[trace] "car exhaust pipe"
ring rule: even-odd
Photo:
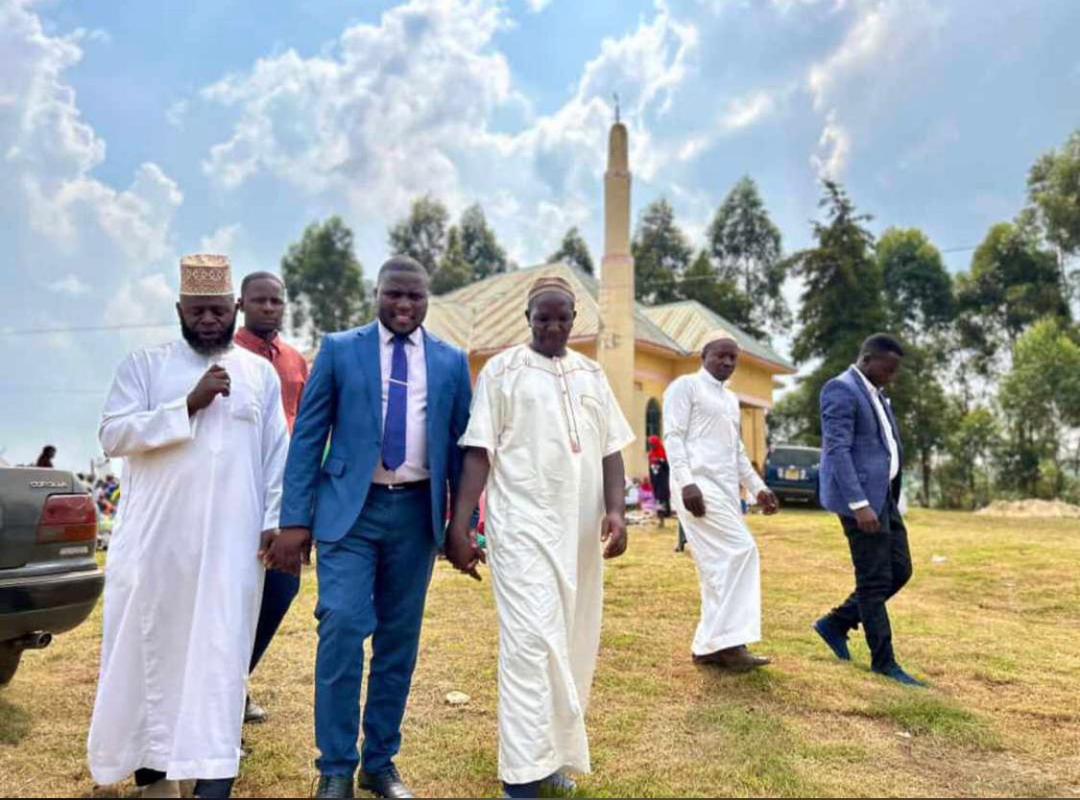
[[[37,649],[43,649],[49,646],[53,638],[51,633],[43,631],[38,631],[25,634],[12,642],[13,646],[18,650]]]

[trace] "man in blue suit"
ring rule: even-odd
[[[297,574],[309,558],[312,539],[316,542],[319,590],[315,706],[316,743],[320,752],[318,797],[353,797],[353,775],[361,765],[360,787],[383,797],[413,797],[393,763],[401,742],[400,729],[416,661],[425,599],[436,554],[443,545],[448,496],[455,494],[462,461],[457,442],[467,426],[472,395],[467,355],[427,333],[421,326],[428,308],[428,275],[420,263],[399,255],[382,265],[377,283],[378,322],[324,337],[305,391],[286,464],[279,534],[265,556],[270,565]],[[364,640],[372,636],[372,654],[364,712],[362,760],[357,748]]]
[[[903,451],[896,420],[884,390],[897,377],[905,351],[897,340],[886,334],[875,334],[864,341],[856,364],[824,385],[820,398],[823,445],[820,473],[820,498],[824,507],[838,514],[848,541],[855,572],[855,589],[845,601],[816,622],[813,627],[840,660],[850,661],[846,635],[861,623],[871,652],[873,671],[905,685],[923,686],[896,663],[886,601],[897,593],[911,577],[912,567],[906,528],[897,506],[900,495]]]

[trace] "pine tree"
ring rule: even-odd
[[[631,245],[635,271],[635,289],[637,299],[652,305],[670,302],[678,298],[678,284],[691,259],[692,250],[685,236],[675,223],[673,207],[662,197],[648,206],[643,212]]]
[[[798,363],[820,358],[821,364],[804,379],[786,407],[790,414],[794,407],[802,420],[807,442],[820,441],[819,392],[825,382],[842,371],[854,361],[864,338],[884,328],[887,318],[883,296],[881,271],[872,256],[873,236],[863,225],[871,218],[858,213],[843,188],[836,182],[824,180],[824,195],[818,205],[826,210],[826,222],[813,222],[813,233],[818,245],[792,256],[793,270],[805,283],[799,315],[801,328],[794,341],[793,356]]]
[[[438,268],[431,280],[431,292],[436,295],[446,294],[470,283],[473,279],[473,268],[466,259],[461,232],[458,227],[454,226],[449,230],[445,252]]]
[[[434,275],[446,251],[449,214],[444,204],[427,194],[413,201],[409,215],[391,228],[388,237],[391,253],[408,255],[423,265],[430,275]]]
[[[587,245],[577,227],[572,227],[565,233],[559,248],[555,252],[548,256],[547,263],[563,262],[567,263],[590,275],[594,275],[594,264]]]
[[[755,182],[745,175],[735,186],[723,201],[707,231],[707,248],[722,283],[731,282],[752,304],[743,325],[750,330],[779,332],[787,330],[791,323],[791,315],[782,293],[787,267],[781,256],[781,234],[768,215]]]
[[[473,204],[462,213],[459,223],[461,245],[463,258],[471,266],[471,280],[478,280],[507,271],[508,263],[505,251],[498,242],[494,231],[488,224],[480,204]]]
[[[734,324],[744,327],[744,321],[749,314],[750,302],[731,281],[721,281],[706,251],[700,251],[690,266],[683,274],[678,286],[678,293],[681,298],[687,300],[695,300]],[[757,334],[753,329],[748,333]]]

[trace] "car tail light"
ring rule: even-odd
[[[93,499],[88,495],[52,495],[47,498],[37,529],[37,543],[78,542],[96,540],[97,531],[97,515]]]

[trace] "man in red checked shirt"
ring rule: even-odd
[[[247,275],[242,281],[239,308],[244,314],[244,326],[237,332],[234,340],[236,344],[269,360],[279,374],[284,412],[290,434],[293,429],[308,374],[308,363],[298,351],[283,341],[279,335],[285,311],[285,287],[280,277],[268,272],[258,272]],[[267,570],[250,668],[252,673],[270,643],[299,589],[300,578],[275,570]],[[264,722],[268,713],[248,696],[245,712],[245,722]]]

